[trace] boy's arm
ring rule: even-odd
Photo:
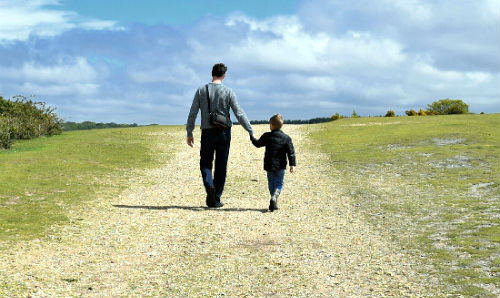
[[[254,146],[258,148],[262,147],[266,145],[266,138],[267,134],[265,132],[258,140],[252,135],[250,135],[250,138]]]
[[[287,144],[287,154],[289,162],[290,167],[295,167],[296,165],[296,159],[295,152],[292,140],[290,137]]]

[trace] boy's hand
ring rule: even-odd
[[[187,137],[187,140],[186,141],[188,146],[193,147],[194,139],[193,137]]]
[[[294,166],[290,166],[290,173],[294,173]]]

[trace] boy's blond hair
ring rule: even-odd
[[[270,122],[274,128],[279,129],[281,129],[283,125],[283,119],[281,114],[275,114],[277,115],[273,115],[270,119]]]

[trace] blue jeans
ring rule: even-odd
[[[283,187],[284,180],[285,170],[281,170],[277,171],[267,171],[268,185],[271,196],[274,195],[275,191],[277,190],[281,191]]]
[[[220,201],[220,198],[223,192],[226,178],[227,164],[229,153],[231,137],[231,128],[222,130],[220,129],[203,129],[201,136],[200,163],[200,168],[205,188],[215,188],[215,190],[217,201]],[[212,177],[213,159],[214,161],[214,152],[215,154],[215,169]]]

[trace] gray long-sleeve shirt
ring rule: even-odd
[[[210,104],[212,112],[216,111],[224,115],[229,118],[230,116],[230,108],[232,109],[239,122],[243,127],[247,131],[251,134],[253,134],[253,129],[245,113],[238,103],[236,96],[232,89],[219,83],[209,83],[208,86],[210,97]],[[194,129],[198,112],[201,108],[201,129],[215,128],[210,123],[206,90],[206,84],[197,90],[195,94],[187,121],[186,128],[188,137],[192,137],[192,133]]]

